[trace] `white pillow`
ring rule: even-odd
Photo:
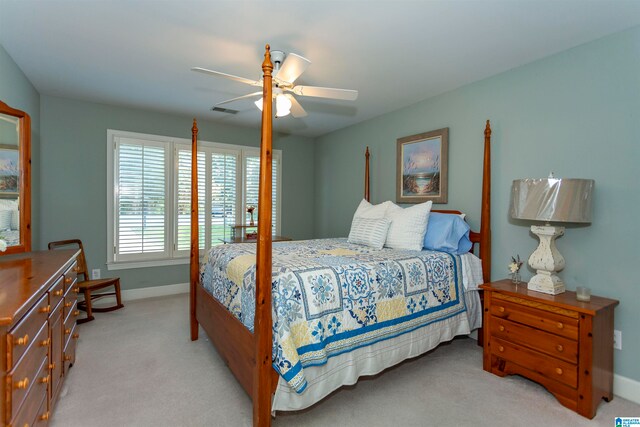
[[[13,209],[15,210],[12,210],[11,227],[12,230],[17,230],[19,229],[19,225],[20,219],[19,212],[17,209]]]
[[[364,245],[378,249],[382,249],[385,243],[388,231],[391,221],[386,218],[382,218],[378,219],[370,218],[355,217],[352,222],[351,228],[348,239],[349,243]]]
[[[402,208],[392,203],[386,213],[386,217],[392,221],[388,231],[385,246],[395,249],[402,249],[419,251],[422,250],[425,235],[427,228],[428,218],[432,205],[432,201],[428,201],[417,205],[406,208]]]
[[[377,205],[373,205],[366,200],[364,198],[360,203],[354,215],[354,220],[356,217],[365,218],[372,218],[377,219],[384,218],[387,210],[390,205],[393,205],[393,202],[389,201],[384,202]]]
[[[0,231],[8,230],[11,228],[11,224],[12,212],[11,210],[2,209],[4,210],[0,210]]]

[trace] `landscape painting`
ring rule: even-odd
[[[448,128],[433,131],[397,139],[397,187],[396,202],[401,203],[421,203],[430,200],[434,203],[447,203],[447,173],[448,151]]]
[[[6,148],[0,147],[0,195],[11,196],[18,195],[19,158],[19,152],[16,147],[14,148]]]

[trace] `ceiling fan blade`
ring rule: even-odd
[[[279,80],[288,83],[293,83],[307,68],[311,62],[307,59],[299,55],[293,53],[289,53],[286,57],[278,72],[275,77]]]
[[[194,67],[190,69],[193,71],[224,78],[255,86],[262,86],[262,80],[253,80],[233,75],[203,68],[199,67]]]
[[[358,96],[358,91],[356,90],[341,89],[335,88],[329,88],[313,86],[303,86],[299,85],[292,88],[291,91],[298,95],[304,96],[325,98],[345,100],[356,100]]]
[[[294,118],[299,118],[307,116],[308,114],[296,99],[295,97],[290,94],[286,94],[285,96],[290,100],[292,104],[290,109],[291,113]]]
[[[260,95],[262,95],[262,91],[259,91],[252,93],[234,98],[223,101],[219,103],[216,103],[215,106],[216,106],[229,103],[240,100],[253,97]]]

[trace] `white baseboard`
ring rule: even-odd
[[[640,382],[614,373],[614,384],[613,389],[614,395],[618,396],[631,401],[635,403],[640,404]]]
[[[124,290],[122,292],[122,299],[125,301],[129,301],[149,298],[173,295],[185,293],[189,293],[189,283],[180,283],[178,284],[166,285]]]

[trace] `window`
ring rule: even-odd
[[[190,245],[191,173],[191,140],[108,130],[108,180],[113,183],[108,192],[109,217],[108,244],[108,268],[112,269],[188,263]],[[259,151],[255,148],[199,141],[198,158],[198,186],[199,242],[201,251],[222,243],[222,239],[231,237],[233,225],[250,223],[245,206],[258,205],[259,166]],[[281,152],[274,149],[273,166],[273,233],[279,235]]]

